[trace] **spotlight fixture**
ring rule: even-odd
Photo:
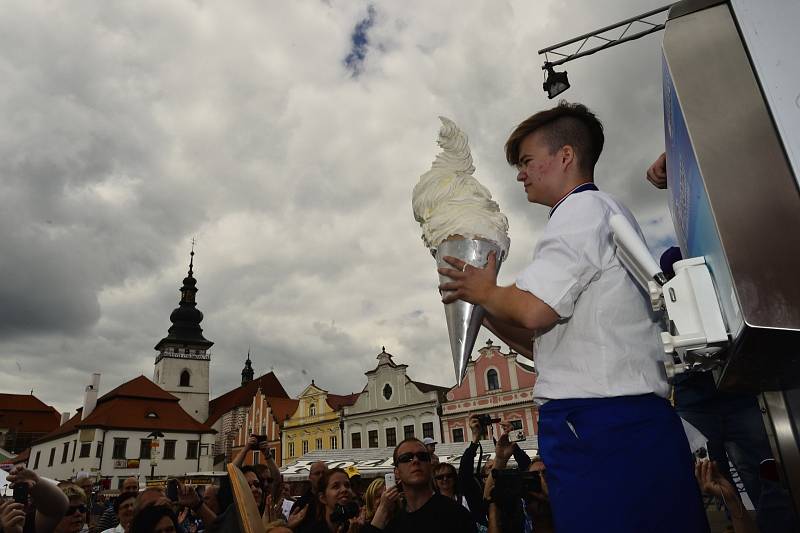
[[[548,74],[546,80],[543,84],[543,90],[548,93],[548,98],[552,99],[570,88],[566,70],[563,72],[555,72],[551,64],[547,62],[544,66]]]

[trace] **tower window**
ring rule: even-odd
[[[190,374],[187,370],[183,370],[180,376],[180,381],[179,385],[183,387],[189,387],[190,385]]]
[[[489,390],[495,390],[500,389],[500,386],[497,371],[491,368],[487,373],[487,384]]]

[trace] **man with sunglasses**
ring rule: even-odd
[[[432,471],[431,456],[422,441],[415,438],[402,440],[393,452],[394,472],[398,485],[385,491],[371,523],[366,525],[362,531],[375,532],[411,532],[418,533],[435,532],[439,533],[456,532],[477,532],[476,526],[466,509],[450,498],[434,493],[432,486]],[[405,500],[405,508],[402,512],[391,515],[401,497]]]

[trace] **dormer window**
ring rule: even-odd
[[[157,413],[153,411],[151,411],[146,413],[146,418],[151,419],[155,419],[159,418]]]
[[[309,407],[309,416],[315,416],[316,414],[316,406],[313,402]]]

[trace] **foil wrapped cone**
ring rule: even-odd
[[[467,367],[485,312],[481,306],[469,303],[461,300],[444,305],[452,355],[456,377],[459,385],[463,382]],[[495,251],[497,259],[496,267],[498,271],[505,257],[501,248],[498,244],[491,241],[480,239],[452,238],[440,243],[434,255],[438,267],[454,268],[442,259],[446,256],[456,257],[475,267],[484,268],[488,260],[488,253]],[[452,281],[449,277],[439,274],[440,282]]]

